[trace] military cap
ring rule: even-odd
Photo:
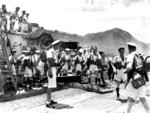
[[[27,50],[23,50],[22,53],[27,53],[28,51]]]
[[[137,47],[137,45],[136,44],[132,42],[128,42],[127,45],[130,47]]]
[[[122,46],[117,50],[120,51],[124,51],[126,49]]]
[[[13,53],[17,51],[14,49],[10,51],[13,52]]]
[[[54,45],[60,42],[60,40],[54,40],[56,41],[52,42],[52,45]]]

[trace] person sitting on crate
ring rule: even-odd
[[[76,72],[77,76],[80,75],[81,71],[82,71],[83,63],[83,56],[82,58],[83,49],[79,49],[78,55],[76,57],[75,55],[75,60]]]
[[[95,84],[97,82],[98,74],[98,55],[96,50],[91,50],[91,55],[90,55],[88,60],[89,64],[88,63],[89,67],[88,65],[89,69],[89,83],[91,83],[91,81],[92,83],[91,78],[94,73],[95,77]]]

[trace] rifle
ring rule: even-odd
[[[147,56],[145,60],[144,61],[144,70],[143,74],[147,82],[148,80],[149,82],[148,73],[147,75],[148,67],[146,66],[146,62],[148,58],[150,58],[150,56]]]

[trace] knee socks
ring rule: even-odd
[[[119,94],[120,96],[119,92],[119,88],[116,88],[117,97],[119,98]]]

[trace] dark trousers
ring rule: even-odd
[[[100,76],[103,84],[105,84],[106,83],[104,79],[104,73],[102,72],[100,72],[101,76]]]

